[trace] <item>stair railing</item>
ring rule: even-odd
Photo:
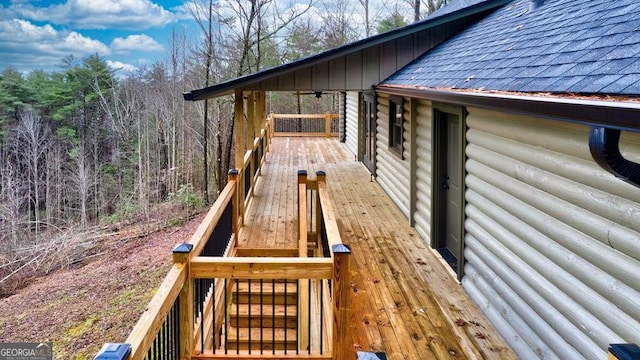
[[[188,242],[176,246],[173,253],[174,264],[160,287],[124,344],[107,344],[96,358],[104,354],[125,354],[119,359],[183,359],[230,358],[258,358],[270,352],[272,357],[298,359],[346,359],[353,356],[349,333],[350,249],[342,243],[337,220],[333,211],[324,172],[317,172],[315,181],[299,176],[299,245],[295,254],[285,248],[261,251],[278,257],[235,256],[251,254],[252,248],[241,254],[241,249],[236,248],[237,234],[241,226],[244,207],[253,191],[246,191],[246,178],[252,179],[249,184],[253,188],[267,149],[271,130],[261,132],[262,139],[255,142],[254,150],[260,155],[247,154],[244,169],[230,171],[227,185],[209,211],[206,217]],[[249,312],[247,319],[241,320],[239,306],[245,296],[249,311],[252,312],[253,291],[259,291],[257,307],[261,311],[257,325]],[[282,317],[282,336],[276,337],[276,309],[264,315],[265,304],[276,304],[278,295],[282,297],[284,313]],[[240,322],[248,321],[248,336],[241,343]],[[290,332],[290,321],[287,312],[290,306],[295,306],[294,330]],[[265,334],[268,324],[272,324],[271,334]],[[240,292],[241,285],[246,287],[248,293]],[[251,328],[258,328],[260,333],[253,334]],[[283,288],[281,295],[276,288]],[[286,292],[295,292],[292,297]]]
[[[173,253],[174,264],[160,286],[124,343],[108,343],[101,349],[96,358],[123,359],[135,360],[188,359],[192,356],[198,333],[202,334],[202,316],[197,318],[195,314],[204,311],[211,302],[211,297],[220,287],[213,287],[214,283],[209,280],[194,280],[190,273],[191,260],[196,257],[235,256],[237,236],[239,229],[243,226],[245,206],[253,195],[253,191],[266,157],[271,140],[269,126],[269,118],[266,125],[254,142],[253,149],[246,153],[244,167],[239,170],[229,170],[228,182],[189,241],[175,247]]]

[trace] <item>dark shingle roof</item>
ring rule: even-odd
[[[456,0],[420,22],[415,23],[332,49],[305,58],[250,74],[235,78],[204,88],[190,91],[183,94],[185,100],[195,101],[230,94],[235,90],[244,89],[281,90],[278,85],[281,81],[286,83],[291,77],[295,77],[297,71],[319,64],[329,67],[330,61],[369,49],[374,49],[399,40],[409,38],[426,30],[436,32],[441,31],[458,31],[457,27],[453,30],[447,24],[467,23],[467,19],[477,18],[513,0]],[[347,90],[363,90],[357,86]],[[372,84],[366,83],[365,86],[368,90]],[[324,87],[325,90],[340,90],[331,88]],[[448,38],[453,33],[447,33]],[[430,35],[425,38],[430,41]]]
[[[533,9],[531,0],[518,0],[504,6],[451,39],[416,60],[384,81],[382,85],[396,85],[435,88],[454,88],[496,90],[523,92],[544,92],[640,95],[640,4],[635,0],[547,0],[537,8]]]

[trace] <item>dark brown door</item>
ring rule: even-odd
[[[371,94],[364,94],[362,98],[362,113],[364,138],[363,143],[363,162],[372,174],[375,175],[376,139],[376,108],[375,97]]]
[[[434,113],[434,158],[435,162],[434,175],[434,208],[434,236],[432,246],[438,249],[442,256],[458,274],[463,254],[462,226],[463,196],[463,169],[462,165],[463,159],[463,123],[460,113],[449,112],[436,109]]]
[[[447,156],[444,188],[446,200],[446,225],[444,247],[452,253],[458,259],[461,248],[461,216],[461,173],[460,169],[461,149],[459,138],[460,124],[459,116],[448,113],[447,120]]]

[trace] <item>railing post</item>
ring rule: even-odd
[[[334,260],[332,284],[333,314],[333,328],[332,335],[333,353],[332,355],[334,360],[340,360],[353,359],[353,350],[351,344],[352,340],[350,330],[350,315],[351,311],[350,304],[350,260],[351,250],[347,245],[341,244],[337,244],[332,246],[332,251],[334,255]]]
[[[179,329],[179,352],[180,359],[191,359],[192,349],[193,351],[194,307],[193,281],[190,276],[190,269],[191,251],[193,248],[193,244],[182,243],[177,245],[173,250],[173,260],[174,264],[184,264],[185,266],[187,275],[183,286],[178,297]]]
[[[308,257],[308,240],[307,236],[308,232],[307,213],[307,176],[308,174],[306,170],[298,170],[297,174],[298,178],[298,250],[298,256],[302,258]],[[309,349],[309,308],[309,283],[305,280],[298,280],[298,306],[299,310],[298,317],[298,326],[299,334],[298,351],[304,351]]]
[[[248,194],[246,195],[250,198],[253,197],[254,193],[255,181],[254,182],[255,177],[254,176],[256,171],[256,167],[254,153],[256,149],[252,147],[252,148],[249,159],[249,163],[247,167],[247,169],[249,173],[250,179],[249,184],[250,182],[250,190]]]
[[[273,128],[275,120],[274,118],[274,114],[275,113],[271,112],[268,117],[268,122],[267,127],[268,131],[269,143],[270,144],[273,137]]]
[[[328,112],[325,116],[325,129],[326,137],[331,137],[331,114],[329,113]]]
[[[228,172],[228,182],[235,181],[235,189],[234,193],[232,197],[232,230],[234,234],[234,243],[237,244],[238,234],[239,230],[238,215],[239,204],[238,183],[238,169],[230,169]]]
[[[246,141],[246,150],[252,150],[255,138],[255,130],[256,126],[255,125],[256,121],[255,114],[255,105],[256,107],[255,99],[253,91],[249,91],[246,96],[247,102],[247,118]]]
[[[315,202],[316,206],[315,228],[316,234],[316,242],[318,245],[318,249],[320,246],[322,231],[321,227],[322,225],[322,215],[323,217],[322,209],[322,205],[320,201],[320,187],[325,188],[326,182],[326,173],[323,171],[317,171],[316,174],[317,185]],[[327,251],[329,249],[323,249],[323,251]]]
[[[297,178],[298,188],[299,189],[301,184],[306,184],[308,174],[306,170],[298,170],[297,174]],[[302,194],[300,194],[300,191],[298,191],[298,196],[297,206],[298,214],[301,214],[300,209],[301,198]],[[302,219],[299,219],[298,224],[298,233],[300,233],[300,220]],[[303,195],[306,196],[306,193]]]

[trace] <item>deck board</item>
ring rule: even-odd
[[[407,220],[371,176],[364,166],[335,139],[317,138],[274,138],[248,211],[244,227],[239,234],[239,247],[258,248],[292,248],[296,247],[297,189],[297,170],[307,170],[311,179],[319,169],[326,172],[328,185],[344,242],[352,247],[352,342],[355,350],[372,351],[384,351],[389,359],[511,359],[516,357],[504,343],[478,308],[466,295],[450,270],[409,225]]]

